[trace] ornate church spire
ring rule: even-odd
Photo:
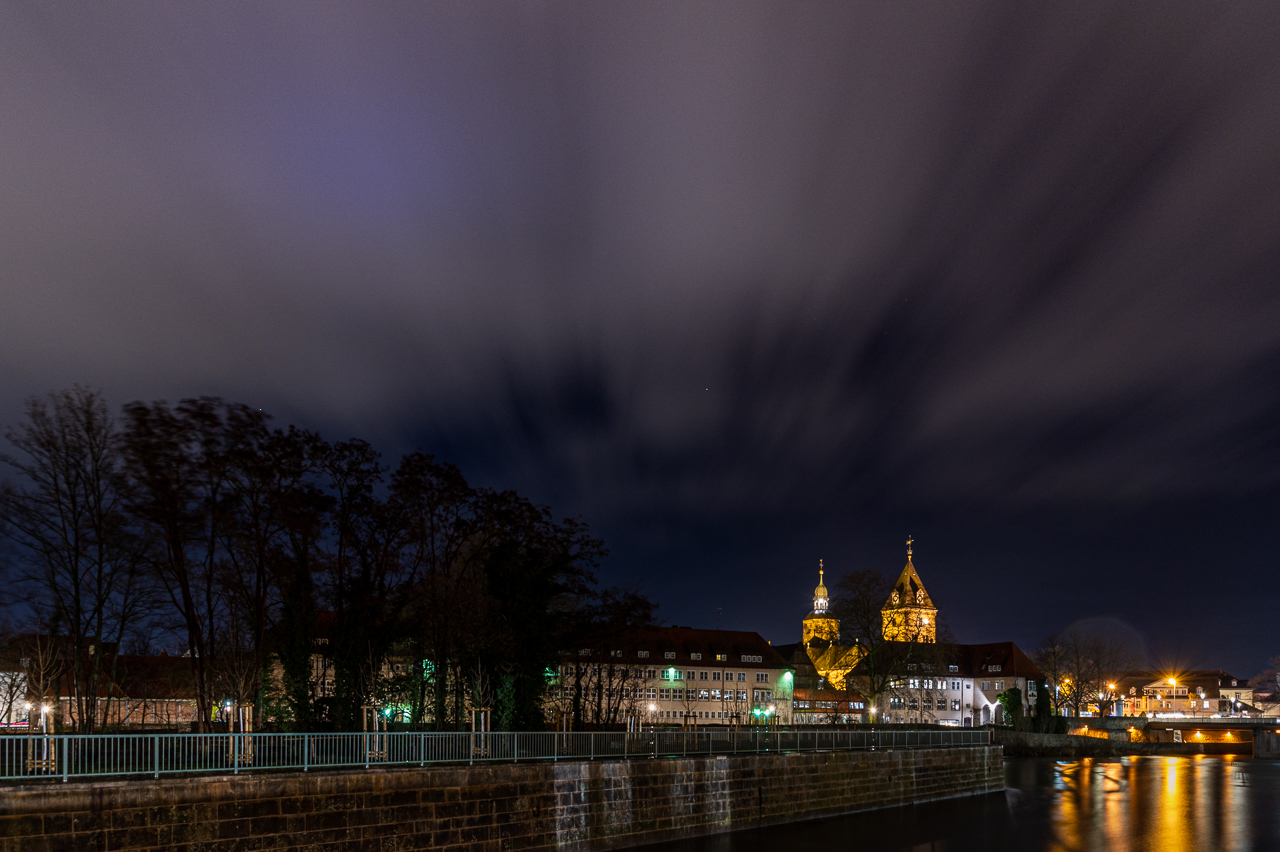
[[[829,604],[829,598],[828,591],[824,584],[823,574],[824,574],[823,560],[820,558],[819,563],[820,568],[819,573],[820,574],[819,583],[814,592],[814,613],[824,613],[828,610]]]

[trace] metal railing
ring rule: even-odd
[[[314,733],[35,735],[0,737],[0,780],[110,776],[154,776],[181,773],[235,773],[260,770],[302,770],[483,762],[510,762],[571,759],[680,757],[699,755],[972,747],[989,745],[991,733],[983,729],[860,730],[731,730],[690,731],[657,731],[630,733]]]

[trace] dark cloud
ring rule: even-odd
[[[1102,4],[440,4],[207,6],[8,4],[0,13],[0,359],[0,409],[11,421],[27,394],[86,381],[122,399],[221,392],[336,434],[359,432],[391,449],[421,443],[461,462],[474,477],[527,490],[609,533],[615,580],[640,578],[679,622],[725,617],[787,640],[803,607],[812,561],[895,569],[904,533],[932,534],[938,563],[920,570],[954,602],[956,627],[1030,641],[1079,617],[1124,615],[1158,643],[1178,636],[1141,599],[1190,619],[1206,599],[1188,594],[1201,577],[1232,567],[1258,606],[1280,603],[1268,557],[1280,484],[1280,160],[1280,14],[1272,4],[1120,3]],[[1240,585],[1205,623],[1204,664],[1250,666],[1277,652],[1259,632],[1228,639]]]

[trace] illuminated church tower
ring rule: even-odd
[[[814,592],[813,611],[803,620],[802,643],[807,646],[814,639],[824,640],[834,645],[839,643],[839,621],[829,614],[829,596],[823,580],[823,563],[820,559],[819,583]]]
[[[890,595],[882,609],[882,627],[884,639],[890,641],[936,643],[936,619],[937,611],[923,585],[912,562],[912,549],[913,539],[908,538],[907,543],[908,560]]]

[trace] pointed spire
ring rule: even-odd
[[[933,607],[932,602],[913,564],[913,552],[914,536],[909,536],[906,542],[907,548],[907,562],[894,586],[893,593],[885,606],[916,606]]]
[[[814,613],[825,613],[828,608],[829,599],[828,592],[824,583],[824,569],[823,560],[820,558],[819,563],[820,568],[819,572],[820,576],[819,583],[814,592]]]

